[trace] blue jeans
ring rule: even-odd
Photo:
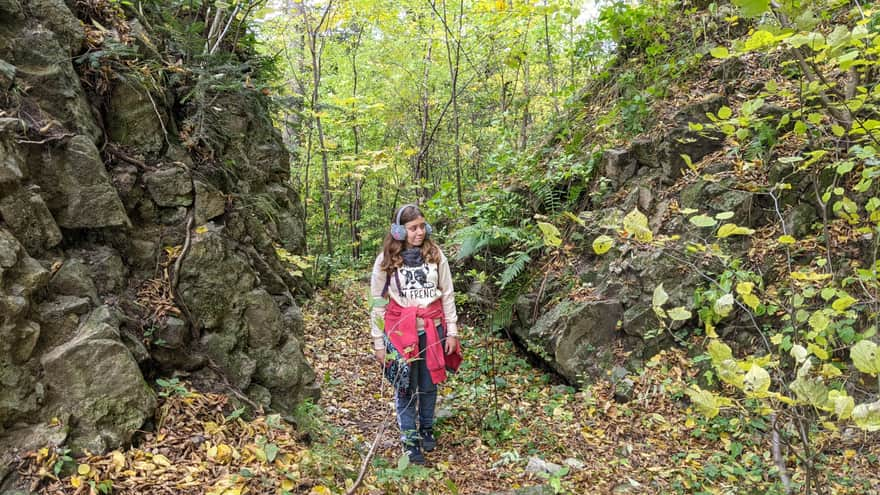
[[[437,388],[432,380],[425,361],[424,352],[427,345],[425,334],[420,334],[419,339],[419,346],[420,352],[418,358],[410,363],[410,383],[408,388],[402,392],[400,388],[395,388],[395,398],[398,424],[401,432],[401,439],[405,444],[418,445],[419,439],[418,431],[431,430],[433,426],[435,406],[437,395]]]

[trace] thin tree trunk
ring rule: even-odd
[[[357,261],[360,257],[361,234],[358,226],[361,214],[361,190],[363,183],[363,179],[355,175],[351,190],[349,214],[350,231],[352,247],[352,258]],[[351,59],[353,79],[352,97],[356,99],[357,95],[358,76],[356,55],[361,41],[363,32],[363,28],[358,26],[358,32],[357,37],[351,52]],[[357,117],[356,115],[352,126],[352,130],[354,143],[354,154],[356,158],[359,153],[359,129],[357,123]]]
[[[528,138],[528,130],[531,119],[530,110],[530,106],[529,71],[529,67],[527,57],[524,57],[523,64],[524,78],[523,85],[524,103],[520,128],[519,145],[518,149],[521,151],[525,150]]]
[[[558,89],[556,79],[549,33],[549,25],[548,14],[546,9],[548,5],[548,1],[546,0],[544,2],[545,7],[544,16],[545,44],[546,50],[546,55],[548,70],[548,76],[550,81],[553,94],[552,99],[555,111],[555,115],[559,115],[559,108],[557,99],[558,95]]]
[[[448,28],[444,30],[448,64],[450,76],[451,88],[451,94],[453,114],[454,148],[455,152],[454,161],[457,198],[459,205],[463,206],[463,199],[461,177],[460,117],[459,112],[457,95],[458,89],[458,80],[460,65],[461,41],[463,4],[463,0],[459,0],[457,19],[457,36],[454,42],[454,48],[453,43],[450,39]],[[446,0],[443,0],[443,20],[444,26],[448,26],[447,17],[447,7]]]
[[[330,222],[330,198],[329,165],[328,153],[325,144],[323,128],[319,112],[319,91],[321,76],[321,59],[324,43],[322,38],[320,45],[317,41],[318,35],[327,19],[332,6],[332,0],[327,3],[320,21],[313,27],[306,25],[309,36],[309,47],[312,64],[312,93],[311,97],[312,109],[318,134],[318,143],[320,150],[322,162],[322,205],[324,225],[325,248],[328,255],[332,255],[333,249]],[[305,6],[302,11],[305,12]]]
[[[432,42],[430,37],[427,42],[427,47],[424,64],[423,78],[421,88],[419,150],[414,157],[413,170],[413,181],[418,184],[427,176],[425,170],[428,148],[430,144],[429,137],[429,128],[430,107],[429,94],[430,90],[428,82],[432,57]],[[418,196],[420,200],[426,195],[423,186],[419,186]]]

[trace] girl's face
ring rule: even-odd
[[[404,224],[407,233],[406,242],[407,245],[413,247],[420,247],[425,239],[426,231],[426,222],[424,217],[420,216]]]

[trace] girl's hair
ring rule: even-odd
[[[386,235],[383,244],[383,260],[381,264],[381,269],[389,274],[403,265],[403,261],[401,253],[406,242],[394,239],[389,231]],[[426,236],[421,247],[422,258],[428,263],[439,263],[441,258],[439,247],[427,236]],[[424,217],[418,207],[413,205],[405,205],[402,211],[396,209],[392,217],[392,224],[396,221],[400,212],[400,224],[404,225],[409,222],[420,217]]]

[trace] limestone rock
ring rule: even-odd
[[[40,304],[37,308],[37,314],[40,316],[41,320],[48,321],[61,318],[69,314],[82,315],[89,312],[90,308],[90,302],[87,297],[69,296],[62,295],[52,300]]]
[[[61,295],[87,297],[92,301],[98,303],[98,294],[95,285],[90,276],[89,269],[82,260],[73,258],[66,261],[53,276],[49,284],[50,291],[54,294]]]
[[[93,228],[131,225],[123,206],[110,180],[96,147],[87,137],[79,135],[70,139],[66,146],[60,149],[45,148],[42,156],[43,164],[35,177],[44,192],[43,197],[60,227],[67,228]]]
[[[0,344],[0,354],[9,359],[11,363],[19,365],[24,363],[31,357],[40,335],[40,325],[34,322],[25,320],[13,325],[4,325],[0,326],[0,339],[2,339],[2,344]]]
[[[82,249],[76,249],[68,251],[67,255],[72,258],[83,260],[88,269],[89,277],[93,282],[98,294],[105,294],[118,293],[124,289],[127,270],[119,253],[114,249],[108,246],[98,245],[92,245]]]
[[[16,69],[13,65],[1,59],[0,60],[0,90],[6,91],[12,88],[15,79]]]
[[[296,191],[287,184],[274,184],[267,187],[280,208],[276,220],[278,235],[281,245],[292,253],[301,253],[305,251],[306,242],[304,216],[301,201]]]
[[[522,488],[520,488],[513,490],[501,492],[496,492],[488,495],[555,495],[556,491],[552,487],[545,485],[536,485]]]
[[[9,118],[0,118],[0,185],[16,182],[20,181],[23,177],[22,169],[25,164],[25,159],[20,149],[14,141],[13,137],[17,131],[22,129],[23,124],[22,120]]]
[[[226,199],[222,193],[210,184],[199,180],[194,180],[195,192],[195,225],[201,225],[225,213]]]
[[[0,199],[0,215],[7,224],[9,228],[30,253],[36,254],[56,246],[62,239],[62,233],[38,192],[38,188],[22,188]]]
[[[157,243],[151,240],[143,239],[133,239],[128,247],[127,256],[128,260],[137,268],[144,268],[155,267],[156,261],[156,257],[159,247]]]
[[[169,166],[144,174],[144,181],[152,199],[159,207],[167,207],[188,206],[192,204],[192,184],[191,175],[187,169],[177,166]]]
[[[168,120],[166,115],[156,114],[160,107],[154,105],[155,97],[151,100],[147,88],[130,80],[118,82],[113,88],[107,115],[107,130],[111,139],[121,144],[136,147],[146,153],[158,153],[164,145],[164,133],[159,115],[164,122]]]
[[[228,314],[241,314],[242,308],[234,304],[239,294],[246,294],[251,291],[256,283],[256,278],[247,260],[237,253],[234,247],[217,232],[208,231],[203,234],[194,234],[190,251],[182,264],[179,282],[179,293],[198,322],[199,328],[208,330],[219,328]]]
[[[554,369],[572,383],[577,383],[587,379],[604,378],[605,373],[613,359],[612,346],[616,339],[617,321],[622,318],[623,308],[617,300],[607,301],[562,301],[538,319],[531,328],[515,330],[521,338],[544,349],[541,355]]]
[[[29,8],[41,21],[59,37],[67,51],[70,55],[78,53],[85,36],[83,25],[73,14],[63,0],[29,0]]]
[[[74,339],[52,350],[40,359],[48,385],[47,402],[50,410],[70,412],[74,427],[70,434],[69,444],[76,450],[86,449],[97,452],[128,443],[132,435],[154,411],[156,404],[155,395],[145,381],[134,359],[119,337],[118,322],[106,306],[95,310],[81,327]]]
[[[635,175],[638,165],[632,154],[629,150],[615,149],[609,149],[604,152],[602,160],[602,175],[611,180],[613,185],[620,185]]]
[[[717,132],[712,133],[706,132],[699,133],[691,130],[686,127],[673,128],[659,144],[656,154],[666,182],[672,182],[681,176],[681,171],[688,167],[681,155],[688,155],[693,163],[697,163],[705,156],[721,148],[723,144],[723,135]]]
[[[730,211],[735,214],[731,220],[739,225],[746,226],[756,225],[763,216],[751,193],[736,188],[736,179],[726,178],[718,181],[711,181],[699,180],[689,185],[682,190],[680,197],[680,202],[682,206],[696,209],[710,216],[722,212]]]
[[[526,473],[531,473],[554,474],[563,468],[563,466],[550,462],[544,460],[538,457],[529,457],[529,460],[526,469]]]
[[[28,96],[42,111],[44,124],[54,119],[65,129],[88,137],[93,143],[98,141],[101,135],[101,131],[95,120],[80,84],[79,78],[73,67],[70,54],[71,46],[80,44],[72,24],[60,34],[56,34],[45,25],[18,24],[11,30],[8,44],[0,43],[0,57],[17,67],[16,85],[28,88]],[[60,25],[66,23],[72,19],[62,15],[52,18]],[[80,23],[75,17],[71,22]],[[80,37],[83,30],[80,25]]]
[[[7,230],[0,228],[0,289],[5,294],[29,298],[33,292],[44,287],[48,282],[50,275],[37,261],[29,256],[14,236]],[[7,315],[0,315],[1,318]]]
[[[256,289],[245,295],[244,302],[245,306],[244,319],[247,329],[248,346],[256,351],[269,350],[278,347],[282,337],[282,332],[284,327],[281,312],[272,297],[263,289]]]
[[[727,104],[727,98],[718,94],[710,94],[699,101],[686,105],[677,111],[673,118],[677,125],[686,127],[690,123],[705,123],[710,121],[707,115],[709,113],[716,114],[721,107]]]
[[[23,17],[19,0],[0,0],[0,13],[4,14],[0,16],[0,23],[4,23],[9,21],[22,19]]]

